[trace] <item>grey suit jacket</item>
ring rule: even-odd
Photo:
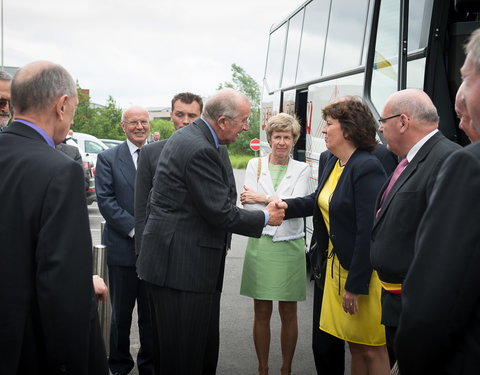
[[[119,146],[106,150],[98,155],[96,169],[96,191],[99,210],[106,221],[102,238],[103,242],[108,248],[107,257],[109,265],[126,266],[134,266],[136,261],[134,247],[134,240],[128,235],[134,227],[134,187],[136,170],[126,141]]]
[[[137,171],[135,185],[135,202],[134,206],[135,214],[135,252],[138,256],[141,248],[141,241],[144,230],[146,220],[150,211],[149,206],[150,195],[154,180],[156,170],[161,153],[168,139],[166,139],[143,146],[140,153],[137,165]],[[230,197],[232,202],[236,202],[237,196],[235,180],[228,155],[227,147],[222,145],[219,149],[223,161],[227,169],[229,181]],[[230,234],[228,244],[230,244]]]
[[[444,161],[451,153],[460,148],[458,144],[451,142],[438,132],[424,144],[411,161],[393,186],[373,224],[370,252],[372,264],[382,281],[397,284],[403,283],[414,255],[414,243],[418,227],[426,208],[439,169]],[[385,294],[382,303],[382,323],[391,326],[397,326],[399,315],[401,311],[400,297],[392,294]],[[377,199],[375,211],[378,211],[381,198],[388,184],[388,179],[381,190]]]
[[[249,236],[260,237],[264,224],[264,215],[262,211],[248,211],[239,208],[231,201],[227,168],[222,160],[219,150],[215,146],[213,137],[205,122],[200,119],[176,132],[165,145],[157,169],[151,199],[151,210],[145,226],[140,253],[137,262],[137,272],[146,281],[160,286],[187,291],[212,293],[222,289],[226,242],[228,232]]]

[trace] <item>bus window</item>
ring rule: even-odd
[[[407,62],[407,88],[414,88],[423,90],[424,88],[425,72],[425,68],[426,58],[423,58],[414,60]]]
[[[303,20],[304,9],[300,11],[290,19],[288,29],[288,33],[284,67],[283,72],[282,87],[293,85],[295,82],[300,44]]]
[[[324,66],[322,74],[325,76],[360,66],[362,61],[364,43],[369,6],[369,0],[358,0],[354,1],[348,0],[332,0],[327,42],[325,49],[325,55]]]
[[[266,68],[265,76],[265,80],[269,91],[274,91],[280,87],[280,80],[282,72],[283,61],[284,57],[284,51],[286,32],[288,23],[285,23],[270,35],[269,45]]]
[[[295,116],[295,108],[296,90],[289,90],[291,91],[286,91],[283,93],[282,108],[282,112]]]
[[[410,52],[425,48],[427,46],[429,33],[432,10],[433,4],[433,0],[417,0],[409,2],[408,38],[408,51]]]
[[[322,72],[325,41],[326,37],[330,7],[330,0],[325,1],[313,1],[306,6],[300,50],[297,76],[296,83],[306,82],[320,77]]]
[[[374,64],[371,87],[371,99],[379,114],[381,112],[384,105],[389,96],[397,91],[398,71],[399,38],[400,34],[400,2],[397,0],[383,0],[381,3],[378,25],[377,38],[375,48]]]

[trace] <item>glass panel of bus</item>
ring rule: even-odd
[[[426,48],[428,41],[432,12],[433,0],[417,0],[413,1],[409,1],[408,39],[408,51],[410,52],[420,50]]]
[[[287,43],[286,47],[285,60],[283,72],[282,87],[290,86],[294,84],[296,76],[300,44],[302,30],[303,18],[304,10],[302,9],[290,19],[288,29]]]
[[[267,86],[267,90],[271,92],[279,88],[280,86],[280,78],[281,78],[284,56],[286,32],[288,23],[285,23],[270,35],[269,45],[266,68],[265,77],[265,82],[264,82]]]
[[[398,71],[399,38],[400,34],[400,2],[397,0],[383,0],[381,3],[378,25],[378,29],[375,50],[374,64],[371,88],[371,98],[374,105],[380,114],[386,101],[390,95],[397,91]]]
[[[311,2],[306,6],[303,27],[300,50],[296,83],[311,81],[321,76],[323,65],[323,59],[325,48],[325,44],[330,8],[330,0],[320,0]]]
[[[324,76],[333,74],[360,66],[361,64],[366,31],[369,6],[369,0],[358,0],[354,1],[348,0],[333,0],[332,3],[325,53],[323,72]]]

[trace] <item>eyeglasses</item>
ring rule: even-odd
[[[2,108],[6,106],[7,105],[11,106],[10,105],[10,101],[6,99],[0,99],[0,108]]]
[[[250,118],[249,117],[243,120],[237,120],[234,118],[228,116],[224,116],[226,117],[232,121],[236,122],[240,122],[244,125],[247,125],[248,126],[250,122]]]
[[[143,126],[147,126],[149,123],[149,121],[145,120],[133,120],[131,121],[124,121],[125,124],[131,127],[135,126],[139,123]]]
[[[397,115],[393,115],[385,118],[381,118],[377,121],[379,121],[381,125],[382,124],[388,120],[394,118],[399,117],[403,114],[395,114]]]

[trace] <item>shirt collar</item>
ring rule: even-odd
[[[201,120],[203,120],[205,122],[209,129],[212,134],[214,141],[216,149],[217,148],[219,148],[219,142],[218,137],[213,129],[206,119],[202,117]]]
[[[139,147],[135,145],[128,139],[126,139],[127,145],[129,149],[130,154],[132,155],[137,151],[135,150],[140,149]]]
[[[28,126],[34,130],[42,136],[50,147],[55,148],[55,145],[53,140],[43,129],[36,125],[28,121],[20,119],[15,119],[16,122],[20,122]]]
[[[440,130],[436,129],[429,133],[425,136],[412,147],[407,154],[406,159],[407,157],[408,162],[412,162],[411,161],[424,144],[435,134]]]

